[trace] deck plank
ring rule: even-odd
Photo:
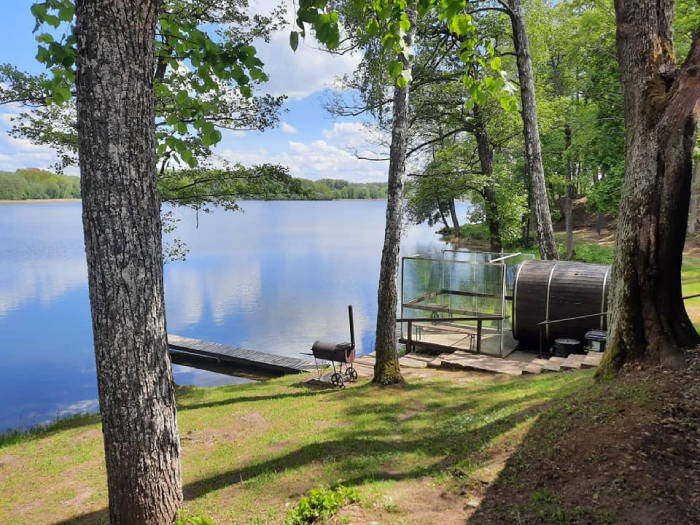
[[[314,363],[309,360],[262,352],[179,336],[168,333],[168,343],[170,348],[197,356],[204,356],[218,359],[223,363],[228,363],[249,369],[258,370],[283,374],[308,372],[315,369]]]

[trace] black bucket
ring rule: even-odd
[[[561,357],[567,357],[571,354],[582,353],[582,344],[580,340],[569,338],[559,338],[555,340],[553,348],[553,352],[554,356]]]

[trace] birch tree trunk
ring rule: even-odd
[[[109,496],[109,511],[111,524],[170,524],[181,501],[179,443],[172,375],[167,345],[163,290],[160,205],[156,184],[154,93],[153,89],[155,28],[159,5],[158,0],[82,0],[77,2],[77,106],[84,235],[88,268],[89,288]]]
[[[681,262],[687,224],[692,170],[692,153],[696,138],[700,91],[700,31],[696,31],[690,52],[681,68],[676,67],[672,40],[673,0],[617,0],[615,4],[617,27],[617,51],[622,85],[626,135],[625,171],[621,207],[616,235],[616,246],[611,293],[611,325],[608,350],[598,373],[616,372],[625,362],[636,360],[651,363],[678,365],[683,361],[683,347],[698,343],[698,337],[686,313],[681,292]]]
[[[528,38],[526,32],[524,14],[521,0],[507,0],[513,33],[513,39],[520,85],[526,159],[531,185],[531,193],[536,225],[537,238],[542,259],[557,259],[557,251],[546,188],[537,118],[534,78]]]
[[[398,261],[400,245],[403,210],[403,188],[405,172],[408,132],[409,86],[401,87],[394,85],[392,133],[388,179],[388,192],[384,244],[382,253],[378,293],[378,305],[375,348],[376,354],[373,383],[385,385],[405,383],[400,371],[396,332],[396,320],[398,293],[397,288]],[[416,12],[415,7],[407,9],[411,26],[405,37],[408,47],[412,46],[416,30]],[[399,57],[405,70],[411,71],[411,63],[403,55]]]

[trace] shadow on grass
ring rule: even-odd
[[[567,378],[533,378],[505,383],[487,383],[464,388],[438,382],[412,384],[397,391],[407,395],[376,399],[377,387],[366,384],[335,393],[347,421],[355,421],[354,425],[335,427],[325,435],[320,434],[317,442],[305,444],[271,458],[260,458],[238,468],[233,468],[188,483],[183,487],[184,501],[192,501],[224,488],[238,486],[259,479],[263,484],[267,475],[279,475],[312,465],[319,465],[326,471],[322,478],[333,479],[346,486],[358,486],[370,481],[418,479],[427,476],[451,475],[464,460],[475,459],[499,437],[512,431],[519,425],[537,415],[551,399],[575,388],[590,376],[580,375],[578,380],[568,374]],[[323,395],[328,391],[305,391],[270,395],[233,397],[229,399],[196,405],[183,405],[181,411],[246,401],[259,401]],[[108,517],[105,509],[78,516],[60,523],[92,524],[104,522]],[[361,396],[354,404],[346,404],[344,398]],[[424,391],[427,396],[423,403],[420,396]],[[456,388],[461,395],[454,396]],[[373,417],[363,419],[368,413]]]
[[[310,389],[305,391],[267,395],[239,396],[233,396],[226,399],[195,404],[190,404],[184,403],[185,399],[178,400],[178,411],[184,411],[230,405],[238,403],[278,400],[314,396],[330,393],[337,392],[337,389]]]

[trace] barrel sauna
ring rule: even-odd
[[[518,339],[521,347],[532,348],[539,348],[540,327],[537,325],[541,322],[595,314],[607,311],[611,269],[609,265],[564,261],[529,260],[522,263],[517,270],[514,284],[512,329],[514,338]],[[543,344],[549,348],[557,338],[573,338],[583,341],[585,333],[591,329],[607,330],[607,315],[547,325],[542,330]]]

